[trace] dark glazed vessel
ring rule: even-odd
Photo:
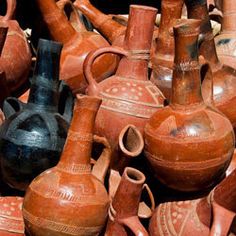
[[[159,205],[156,209],[149,226],[150,236],[173,236],[171,235],[192,236],[220,236],[235,235],[236,231],[235,217],[236,213],[236,171],[234,170],[231,174],[222,181],[207,197],[199,199],[164,203]]]
[[[161,109],[152,116],[145,127],[145,155],[154,172],[155,176],[163,183],[169,187],[181,191],[202,191],[213,186],[217,181],[223,177],[227,168],[230,163],[234,150],[234,135],[232,126],[228,119],[212,107],[204,102],[202,97],[201,90],[200,68],[198,60],[198,36],[200,32],[200,20],[192,20],[179,20],[179,23],[174,27],[175,45],[175,52],[174,67],[170,105]]]
[[[149,194],[151,193],[149,187],[144,183],[146,178],[143,173],[133,168],[126,167],[122,176],[118,187],[110,205],[109,212],[109,218],[105,234],[105,236],[126,236],[130,235],[143,236],[148,236],[149,234],[141,223],[138,216],[139,214],[139,209],[141,198],[141,196],[143,189],[148,188]],[[128,228],[133,234],[129,233]],[[152,194],[151,198],[154,202]],[[154,206],[155,209],[155,203]]]
[[[176,22],[176,20],[181,18],[183,4],[185,0],[161,0],[161,19],[159,29],[159,33],[155,43],[155,52],[151,55],[151,59],[152,71],[151,80],[163,93],[165,97],[169,100],[171,96],[172,78],[173,71],[174,53],[175,53],[174,44],[173,30],[172,29]]]
[[[23,205],[23,214],[26,230],[29,235],[38,236],[43,236],[47,235],[54,236],[84,236],[99,235],[105,224],[109,206],[109,197],[103,183],[110,161],[111,149],[106,139],[93,135],[94,124],[97,112],[102,101],[98,98],[85,96],[79,98],[76,102],[68,135],[59,163],[54,167],[44,172],[34,179],[30,185],[26,193]],[[90,162],[93,141],[103,144],[104,148],[92,170]]]
[[[0,235],[3,236],[24,236],[24,224],[23,220],[22,211],[23,198],[21,197],[0,197]]]
[[[206,0],[198,0],[194,1],[188,0],[184,0],[187,6],[188,14],[188,18],[201,19],[201,30],[202,42],[200,46],[199,54],[203,56],[209,63],[211,67],[213,76],[213,97],[215,106],[230,120],[235,130],[236,127],[236,70],[230,67],[225,65],[220,62],[217,55],[213,36],[212,32],[211,25],[208,13],[207,4]],[[207,84],[203,80],[202,89],[204,94],[209,94],[210,92]]]
[[[97,116],[95,129],[98,134],[103,135],[108,139],[111,144],[113,151],[117,152],[118,138],[121,131],[126,125],[131,124],[135,125],[139,130],[142,133],[145,124],[151,115],[159,108],[163,106],[164,101],[164,97],[157,87],[152,84],[148,79],[148,68],[149,56],[153,32],[154,22],[157,10],[154,8],[144,6],[132,5],[130,7],[130,15],[123,48],[113,47],[102,48],[88,55],[84,64],[84,70],[85,76],[89,84],[87,91],[89,95],[95,95],[101,97],[103,100]],[[99,83],[95,81],[92,75],[91,68],[95,59],[100,55],[107,52],[121,54],[122,57],[115,75]],[[112,158],[111,166],[115,168],[114,165],[115,158]]]
[[[86,82],[83,75],[83,66],[84,60],[88,53],[93,50],[97,49],[101,47],[109,46],[108,42],[100,35],[91,31],[87,31],[83,24],[77,24],[77,29],[74,28],[68,20],[66,16],[57,6],[55,0],[36,0],[37,3],[44,20],[49,30],[52,39],[57,41],[63,43],[63,47],[60,64],[60,79],[65,81],[70,87],[73,93],[79,92],[83,92],[87,86]],[[111,55],[104,55],[94,62],[93,71],[94,75],[97,80],[100,81],[113,73],[117,65],[117,57]],[[69,0],[67,4],[72,4]]]
[[[236,68],[236,6],[235,1],[231,0],[224,0],[223,3],[223,18],[222,22],[221,31],[219,35],[215,37],[215,42],[216,46],[217,54],[221,62],[233,68]]]
[[[3,50],[1,58],[0,69],[1,70],[5,71],[6,75],[7,84],[10,91],[15,93],[19,92],[20,87],[27,79],[31,64],[31,54],[29,46],[26,38],[23,32],[18,23],[14,18],[15,11],[16,5],[16,0],[7,0],[7,11],[5,16],[0,16],[0,24],[5,26],[9,28],[5,44]]]
[[[37,55],[37,60],[33,77],[31,83],[31,87],[27,105],[22,103],[15,98],[6,98],[3,109],[6,119],[0,129],[0,147],[1,169],[3,180],[10,186],[19,190],[25,190],[34,177],[35,177],[43,171],[57,164],[67,135],[68,123],[65,117],[59,114],[58,94],[59,82],[59,63],[62,44],[51,41],[44,40],[40,40]]]

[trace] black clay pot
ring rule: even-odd
[[[31,80],[31,86],[27,105],[14,98],[7,98],[4,102],[3,109],[6,119],[0,128],[0,151],[1,169],[3,181],[13,188],[24,191],[33,179],[35,177],[45,170],[57,164],[66,139],[69,121],[72,115],[73,99],[64,85],[59,85],[59,63],[62,44],[46,40],[40,40],[38,45],[37,60],[33,77]]]

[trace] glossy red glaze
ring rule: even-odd
[[[173,75],[172,95],[170,105],[161,109],[152,116],[145,127],[145,154],[157,178],[167,186],[180,191],[200,191],[213,186],[219,179],[223,177],[227,168],[230,163],[234,150],[234,135],[232,127],[228,119],[212,107],[203,101],[201,91],[200,68],[198,60],[198,50],[197,46],[200,29],[200,20],[180,20],[180,24],[174,27],[175,41],[175,67]]]
[[[20,89],[21,85],[27,80],[31,64],[31,54],[26,37],[25,37],[24,33],[15,19],[14,21],[14,16],[16,5],[16,0],[7,0],[7,11],[5,16],[0,16],[0,24],[8,27],[8,32],[5,44],[2,53],[0,64],[0,69],[6,72],[6,76],[7,84],[11,92],[15,92]]]
[[[84,72],[89,84],[88,89],[88,94],[101,97],[103,100],[102,104],[97,116],[95,128],[97,133],[104,135],[110,142],[114,152],[113,158],[111,166],[115,168],[113,161],[116,161],[114,156],[117,151],[118,137],[122,129],[129,124],[135,125],[142,133],[145,124],[152,114],[159,108],[163,106],[164,101],[164,97],[157,87],[152,84],[148,78],[148,67],[149,55],[153,32],[154,23],[157,10],[154,8],[143,6],[131,5],[130,10],[130,14],[123,49],[117,47],[103,48],[92,53],[87,57],[84,66]],[[93,78],[91,71],[91,67],[96,57],[107,52],[111,52],[123,55],[115,75],[110,77],[98,84]],[[139,26],[142,22],[142,27]]]
[[[60,42],[64,44],[62,52],[61,59],[60,79],[65,80],[70,87],[74,93],[79,92],[83,92],[87,86],[86,82],[83,75],[83,63],[85,58],[90,51],[97,49],[101,47],[109,46],[108,42],[100,35],[94,32],[87,31],[81,23],[80,27],[77,23],[77,29],[75,29],[67,19],[66,15],[62,13],[60,9],[57,6],[54,0],[36,0],[37,3],[43,17],[43,18],[49,29],[50,34],[53,40]],[[97,59],[93,67],[93,73],[95,78],[100,81],[113,73],[117,65],[117,57],[111,55],[104,55]],[[66,4],[72,4],[69,0]]]

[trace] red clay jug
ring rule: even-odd
[[[215,37],[215,42],[216,46],[217,54],[221,62],[234,68],[236,68],[236,6],[235,1],[231,0],[224,0],[223,3],[223,18],[222,22],[221,31],[219,35]]]
[[[64,44],[61,57],[61,62],[60,79],[64,80],[70,87],[74,93],[79,92],[83,92],[87,85],[83,75],[83,63],[86,56],[90,51],[97,49],[101,47],[109,46],[108,42],[100,35],[93,32],[87,31],[83,24],[80,24],[80,31],[74,29],[70,22],[68,21],[66,16],[57,6],[54,0],[36,0],[37,3],[42,15],[44,20],[48,27],[51,37],[55,40],[60,42]],[[113,73],[117,65],[117,57],[111,55],[104,55],[94,62],[93,71],[94,75],[97,80],[100,81],[105,77]]]
[[[152,71],[151,80],[163,93],[165,97],[169,100],[171,96],[172,79],[174,56],[174,42],[173,31],[172,29],[177,19],[181,18],[183,4],[184,0],[161,0],[161,19],[159,29],[159,33],[155,43],[156,44],[154,53],[151,56]]]
[[[198,1],[185,0],[186,6],[187,4],[188,16],[189,18],[200,19],[202,20],[201,28],[201,32],[202,42],[200,46],[200,53],[209,63],[211,67],[213,75],[213,97],[215,105],[231,122],[235,130],[236,126],[236,71],[232,68],[220,63],[216,51],[215,45],[208,13],[207,5],[206,0],[196,0]],[[206,95],[210,92],[203,80],[202,89]]]
[[[227,168],[230,163],[234,150],[234,135],[232,126],[228,119],[214,108],[203,101],[201,91],[200,68],[198,60],[198,36],[200,32],[200,26],[201,20],[179,20],[179,23],[174,27],[175,43],[175,51],[174,68],[172,84],[172,94],[169,106],[165,107],[154,114],[147,123],[145,127],[145,155],[154,172],[156,177],[163,183],[169,187],[181,191],[200,191],[212,187],[219,179],[223,177]]]
[[[24,236],[24,224],[23,220],[22,211],[23,198],[21,197],[0,197],[0,235],[3,236]]]
[[[118,187],[115,194],[112,198],[112,202],[110,203],[109,214],[109,218],[105,234],[105,236],[126,236],[130,235],[143,236],[148,236],[148,233],[141,223],[139,219],[139,215],[141,215],[141,211],[139,213],[141,196],[143,189],[147,189],[152,203],[152,209],[156,208],[155,207],[155,203],[151,191],[145,182],[145,177],[143,173],[135,169],[130,167],[126,167],[122,176]],[[127,231],[127,229],[131,230],[132,234]]]
[[[109,141],[113,149],[113,154],[111,166],[113,168],[114,167],[115,155],[117,149],[118,137],[121,131],[126,125],[131,124],[135,125],[142,133],[145,124],[151,115],[159,108],[163,106],[164,101],[164,97],[157,87],[152,84],[148,79],[148,67],[149,55],[153,32],[154,22],[157,10],[155,8],[135,5],[130,5],[130,15],[123,48],[109,47],[100,49],[89,54],[84,63],[84,70],[85,76],[89,84],[87,91],[89,95],[95,95],[101,97],[103,101],[97,115],[95,128],[97,133],[106,137]],[[99,83],[96,82],[92,75],[91,68],[95,59],[100,55],[109,52],[123,55],[115,75]]]
[[[159,205],[156,209],[150,222],[149,229],[151,236],[170,236],[174,235],[189,236],[187,235],[196,236],[220,236],[235,235],[236,231],[235,225],[236,205],[236,170],[227,177],[206,197],[199,199],[164,203]]]
[[[26,230],[30,235],[39,236],[43,236],[48,235],[52,236],[79,235],[83,236],[90,235],[98,235],[105,224],[109,206],[109,198],[103,183],[104,177],[109,165],[110,156],[111,152],[110,147],[106,139],[96,136],[93,137],[93,132],[96,115],[102,100],[97,98],[84,96],[77,99],[75,106],[72,120],[68,134],[66,143],[63,150],[61,158],[57,166],[45,171],[33,180],[26,193],[23,205],[23,214]],[[103,144],[105,148],[91,171],[90,161],[93,139],[97,142]]]
[[[7,0],[7,11],[5,16],[0,16],[0,24],[2,24],[9,28],[5,44],[2,53],[0,65],[0,69],[5,71],[6,75],[7,84],[11,92],[19,93],[20,86],[24,84],[27,79],[31,64],[31,54],[26,37],[25,37],[24,33],[15,19],[14,21],[14,16],[16,5],[16,0]]]

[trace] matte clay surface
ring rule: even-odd
[[[70,127],[66,143],[62,153],[61,158],[57,166],[44,172],[34,179],[30,185],[26,193],[23,206],[23,214],[26,230],[30,235],[39,236],[43,236],[47,235],[54,236],[61,236],[72,235],[85,236],[98,235],[104,227],[108,213],[109,201],[108,195],[102,181],[106,173],[108,167],[111,152],[106,140],[96,137],[97,141],[105,143],[105,148],[91,172],[90,160],[93,140],[93,132],[96,115],[101,103],[100,99],[93,97],[79,97],[76,102]],[[96,173],[100,175],[99,179],[96,177]]]
[[[234,135],[232,127],[228,119],[212,107],[204,103],[201,93],[201,80],[199,71],[198,52],[197,44],[200,31],[200,20],[180,20],[178,24],[174,27],[175,43],[175,65],[173,75],[172,98],[171,96],[170,105],[161,109],[152,116],[145,127],[145,154],[158,180],[169,187],[181,191],[202,191],[213,186],[224,174],[231,160],[234,150]]]
[[[235,84],[236,76],[236,71],[232,68],[221,63],[217,55],[208,13],[206,0],[197,1],[185,0],[187,6],[189,18],[199,19],[202,21],[201,26],[201,32],[202,38],[200,46],[200,50],[199,54],[203,56],[210,65],[212,70],[213,78],[213,97],[215,106],[230,120],[235,130],[236,124],[236,82]],[[210,94],[211,90],[203,80],[202,89],[204,94]]]
[[[66,117],[58,113],[59,107],[58,91],[59,87],[59,62],[62,45],[55,42],[44,40],[40,40],[37,55],[37,61],[32,80],[28,103],[24,104],[15,98],[9,98],[5,101],[3,110],[6,118],[0,129],[0,149],[1,171],[3,180],[9,185],[14,188],[24,191],[32,180],[44,170],[56,165],[59,159],[67,135],[68,123]]]
[[[9,28],[5,44],[2,53],[0,66],[0,70],[5,71],[6,75],[7,84],[11,92],[16,92],[24,83],[27,80],[31,64],[31,54],[26,37],[25,37],[24,33],[15,19],[14,21],[14,16],[16,5],[16,0],[7,0],[7,11],[5,16],[0,16],[0,24]]]
[[[0,197],[0,235],[3,236],[24,236],[24,224],[23,220],[22,211],[23,198],[21,197]]]
[[[161,0],[161,18],[158,37],[156,39],[155,46],[155,50],[151,57],[152,71],[151,80],[163,93],[165,97],[169,100],[171,96],[172,80],[173,69],[174,55],[175,51],[174,44],[173,30],[172,29],[176,22],[176,20],[181,18],[183,3],[185,2],[182,0]]]
[[[216,235],[220,236],[235,235],[235,222],[233,222],[236,210],[235,197],[235,191],[236,171],[234,171],[217,186],[209,195],[209,196],[201,199],[173,202],[169,202],[161,204],[157,207],[150,222],[149,229],[150,235],[153,236],[166,235],[164,236],[179,235],[186,236],[191,235],[196,236],[200,235],[205,236],[212,235],[210,236]]]
[[[60,79],[64,80],[70,87],[74,93],[79,91],[83,93],[87,85],[83,75],[83,63],[86,56],[90,51],[97,49],[101,47],[109,46],[108,42],[100,35],[96,33],[88,31],[85,28],[81,23],[80,29],[75,30],[71,24],[67,19],[65,14],[58,8],[54,0],[36,0],[37,3],[44,20],[49,30],[52,39],[57,41],[63,43],[63,47],[60,64]],[[116,68],[117,62],[117,58],[111,54],[109,55],[104,55],[96,60],[93,67],[93,74],[95,78],[99,81],[112,74]],[[69,0],[67,4],[71,4]]]
[[[86,59],[84,66],[84,72],[89,84],[87,91],[89,95],[95,95],[101,97],[103,101],[97,115],[95,127],[95,132],[106,137],[110,142],[114,152],[111,166],[115,168],[114,163],[114,156],[117,151],[118,139],[120,133],[123,128],[129,124],[135,125],[142,134],[145,123],[158,108],[163,107],[164,101],[164,97],[157,87],[152,84],[148,79],[148,66],[149,56],[153,32],[154,22],[157,10],[154,8],[142,6],[131,5],[130,10],[130,15],[123,48],[114,47],[102,48],[90,54]],[[99,83],[95,81],[91,73],[91,67],[96,57],[106,52],[110,52],[123,55],[115,75]]]
[[[236,9],[235,2],[232,0],[224,0],[223,3],[223,18],[222,22],[221,31],[219,35],[215,37],[215,42],[216,46],[217,54],[221,62],[233,68],[236,68]]]

